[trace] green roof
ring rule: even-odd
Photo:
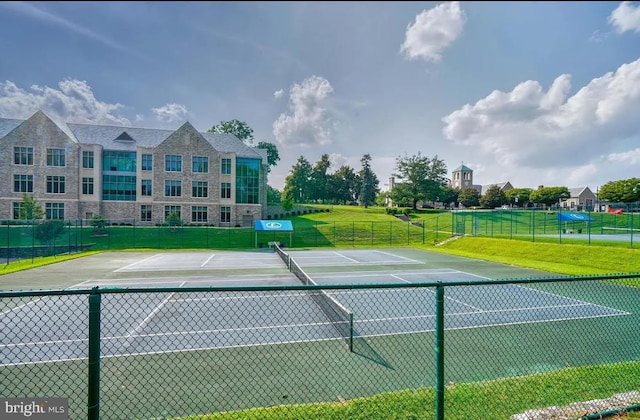
[[[452,171],[455,172],[462,171],[469,172],[473,172],[473,170],[463,164],[457,168]]]

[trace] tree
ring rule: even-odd
[[[261,141],[255,148],[266,149],[267,151],[267,161],[268,165],[267,170],[268,174],[271,170],[271,167],[276,165],[280,159],[278,150],[275,144],[269,142]]]
[[[311,187],[311,178],[312,168],[310,163],[304,156],[300,156],[285,179],[285,184],[282,195],[285,200],[289,199],[295,202],[304,202],[306,195]]]
[[[171,228],[172,233],[177,231],[177,227],[182,225],[183,222],[178,212],[172,212],[167,215],[166,220],[166,221]]]
[[[331,163],[329,159],[329,155],[325,153],[321,157],[319,161],[314,164],[311,174],[311,188],[307,198],[315,200],[321,200],[323,205],[328,197],[329,179],[328,171],[331,166]]]
[[[570,199],[570,193],[567,187],[541,187],[531,192],[530,197],[530,201],[534,203],[538,203],[550,206],[557,204],[562,200]]]
[[[90,223],[93,228],[94,228],[94,234],[102,234],[106,232],[105,229],[107,222],[107,221],[103,215],[96,214],[91,218]]]
[[[358,194],[358,176],[351,167],[347,165],[343,165],[329,177],[328,194],[329,198],[335,203],[340,204],[348,204],[354,202]]]
[[[19,219],[24,220],[38,220],[44,218],[44,211],[41,205],[37,201],[34,196],[30,196],[23,192],[22,197],[22,205],[19,211]]]
[[[598,194],[598,199],[603,201],[628,203],[640,201],[640,179],[636,178],[632,178],[623,180],[610,181],[600,187]]]
[[[277,203],[281,202],[281,192],[278,190],[268,185],[267,188],[267,202],[270,203]]]
[[[222,121],[208,130],[208,132],[223,134],[232,134],[249,146],[254,147],[254,142],[253,130],[246,122],[236,119],[226,121]],[[264,141],[260,141],[255,147],[258,148],[267,150],[267,173],[271,172],[271,167],[275,166],[280,159],[279,153],[276,145],[272,143]]]
[[[369,154],[365,154],[361,159],[362,168],[358,175],[360,186],[359,195],[358,197],[360,204],[366,208],[375,202],[376,195],[379,191],[379,180],[371,168],[371,162],[372,158]]]
[[[468,187],[461,190],[458,197],[458,202],[464,206],[464,207],[468,207],[477,206],[480,204],[480,195],[476,189],[472,187]]]
[[[452,203],[457,203],[460,190],[447,186],[443,186],[441,189],[440,194],[436,200],[444,203],[448,207]]]
[[[393,175],[404,181],[393,188],[398,190],[392,193],[393,200],[398,202],[403,201],[410,201],[414,210],[417,208],[417,202],[427,200],[432,201],[436,201],[440,194],[442,188],[445,184],[447,170],[444,161],[438,159],[437,155],[432,158],[426,156],[422,156],[419,151],[417,155],[401,157],[396,157],[396,171]]]
[[[209,129],[208,132],[214,133],[225,134],[233,134],[239,139],[246,143],[247,145],[252,146],[254,138],[253,134],[253,130],[246,122],[235,119],[227,121],[222,121],[218,124]]]
[[[507,200],[504,191],[501,190],[499,186],[495,185],[491,185],[480,199],[480,203],[481,207],[489,209],[499,207],[507,203]]]
[[[64,231],[65,227],[63,220],[46,220],[48,221],[43,221],[36,226],[35,236],[42,244],[46,244],[51,249],[54,247],[57,237],[61,235]]]
[[[525,207],[529,204],[530,200],[530,196],[533,190],[529,188],[514,188],[505,192],[506,199],[508,204],[514,205],[518,207]]]

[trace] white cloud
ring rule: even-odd
[[[327,79],[313,75],[306,79],[300,84],[295,83],[290,89],[289,106],[288,114],[282,113],[273,124],[273,135],[278,142],[283,145],[301,145],[305,146],[316,145],[327,145],[331,143],[333,134],[338,124],[327,106],[329,95],[333,92],[333,88]]]
[[[170,103],[158,108],[152,108],[152,111],[155,116],[157,120],[165,123],[180,122],[184,122],[188,114],[187,108],[183,105],[174,103]]]
[[[629,1],[624,1],[608,16],[608,22],[615,28],[618,33],[622,33],[629,31],[640,32],[640,5],[636,6]]]
[[[600,157],[624,146],[624,142],[640,136],[640,127],[637,123],[637,117],[640,113],[640,60],[621,65],[618,69],[593,80],[570,97],[570,76],[565,74],[557,78],[546,93],[539,82],[530,80],[520,83],[510,92],[495,91],[472,105],[468,104],[444,117],[443,133],[446,138],[468,149],[469,154],[481,154],[489,157],[505,169],[525,169],[564,167],[569,169],[597,161]]]
[[[405,54],[405,57],[409,59],[423,59],[427,61],[438,62],[442,56],[442,52],[458,38],[462,32],[464,24],[466,20],[465,13],[461,9],[458,1],[443,3],[429,10],[425,10],[417,16],[414,23],[407,26],[405,40],[401,47],[400,52]]]
[[[281,89],[274,92],[274,98],[278,99],[282,97],[284,93],[284,91],[285,90]]]
[[[624,152],[618,153],[612,153],[608,155],[606,159],[611,162],[632,165],[636,165],[640,163],[640,147],[632,150]]]
[[[32,85],[28,91],[20,88],[14,83],[10,81],[0,82],[0,116],[11,118],[26,119],[37,111],[41,110],[66,122],[123,125],[127,126],[132,125],[127,118],[117,115],[115,112],[124,107],[121,103],[112,104],[100,101],[96,99],[90,86],[84,81],[73,79],[67,79],[58,83],[59,89]]]

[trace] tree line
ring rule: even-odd
[[[372,157],[366,153],[361,159],[361,168],[358,172],[346,164],[332,172],[328,154],[323,154],[318,162],[312,165],[304,156],[300,156],[289,172],[282,192],[268,186],[269,202],[285,201],[289,203],[300,203],[309,202],[334,204],[385,205],[390,202],[398,206],[416,209],[418,203],[442,203],[446,206],[494,208],[506,205],[518,207],[528,207],[540,204],[552,206],[571,197],[567,187],[559,186],[532,188],[514,188],[503,192],[498,185],[491,185],[483,195],[473,187],[454,189],[449,184],[446,164],[436,155],[430,158],[419,153],[412,156],[397,157],[393,177],[399,180],[390,191],[380,192],[378,178],[371,168]],[[233,134],[249,146],[267,150],[268,172],[280,159],[276,144],[263,141],[254,144],[253,131],[246,122],[234,119],[213,126],[208,132]],[[626,180],[609,181],[600,188],[598,194],[598,200],[616,203],[630,203],[640,201],[640,178],[631,178]]]

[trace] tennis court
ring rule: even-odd
[[[330,340],[405,334],[435,331],[435,308],[433,288],[399,288],[391,289],[304,291],[234,292],[179,292],[104,295],[102,299],[102,356],[109,357]],[[299,285],[307,268],[325,271],[312,274],[311,284],[401,284],[489,279],[485,276],[448,267],[436,268],[437,260],[430,263],[384,250],[287,251],[298,268],[290,271],[284,258],[270,250],[259,252],[204,252],[158,253],[133,260],[117,260],[109,278],[90,278],[69,288],[115,287],[128,288],[163,287],[182,288],[206,286],[246,286]],[[12,307],[0,308],[0,329],[3,333],[0,349],[0,365],[9,365],[83,359],[87,353],[87,297],[83,295],[40,297]],[[628,315],[625,311],[527,287],[509,284],[450,288],[446,295],[445,329],[459,329]],[[228,274],[222,270],[242,271],[249,268],[259,271],[272,270],[273,274]]]

